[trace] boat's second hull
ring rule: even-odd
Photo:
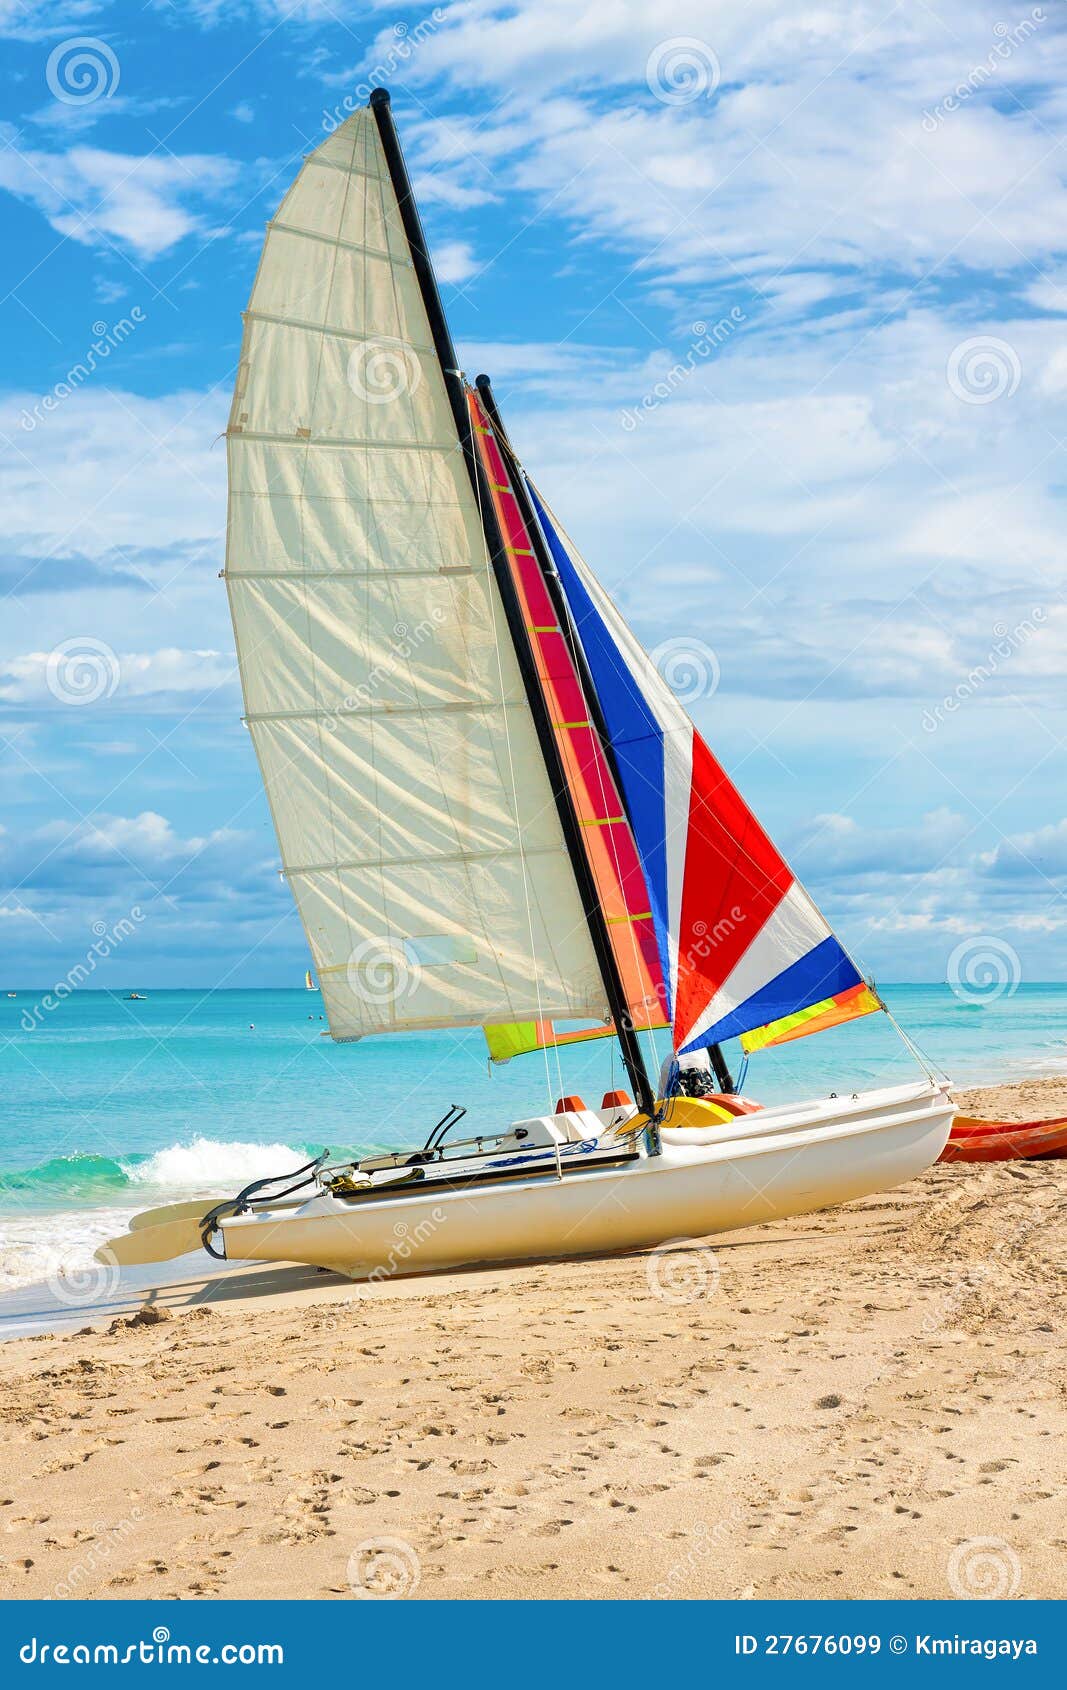
[[[508,1183],[457,1190],[446,1186],[350,1204],[330,1196],[318,1196],[299,1209],[232,1219],[222,1223],[227,1253],[233,1259],[296,1261],[331,1268],[355,1278],[383,1278],[481,1263],[603,1253],[654,1246],[681,1237],[701,1237],[830,1206],[902,1183],[937,1160],[949,1133],[954,1108],[946,1093],[931,1088],[907,1087],[795,1111],[777,1110],[731,1122],[724,1137],[665,1131],[663,1154],[611,1169],[523,1178]]]

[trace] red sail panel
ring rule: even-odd
[[[591,723],[583,689],[565,634],[561,629],[512,485],[510,473],[477,394],[467,393],[476,444],[485,469],[530,642],[601,907],[609,927],[612,945],[631,1016],[638,1027],[659,1026],[665,1022],[667,998],[649,895],[633,835],[598,734]]]

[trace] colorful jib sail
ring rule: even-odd
[[[717,1043],[834,998],[862,984],[861,975],[810,898],[711,753],[700,734],[544,502],[531,485],[532,497],[598,692],[646,881],[664,978],[675,1050],[681,1053]]]

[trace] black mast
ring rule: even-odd
[[[513,468],[512,485],[558,620],[580,679],[592,725],[599,739],[620,800],[632,828],[632,822],[621,773],[591,671],[554,561],[549,550],[527,487],[525,477],[499,414],[489,376],[481,375],[476,378],[476,385],[497,437]],[[735,1086],[720,1045],[715,1044],[708,1047],[710,1061],[720,1090],[730,1094]]]
[[[621,1046],[624,1063],[640,1110],[652,1116],[655,1111],[655,1096],[629,1012],[606,921],[599,899],[545,700],[539,684],[532,651],[489,486],[474,443],[467,398],[391,110],[389,91],[376,87],[369,97],[391,178],[464,457],[482,517],[489,556],[538,737],[594,951]]]

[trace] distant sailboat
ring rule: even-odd
[[[332,1037],[341,1041],[406,1030],[483,1026],[495,1061],[588,1036],[617,1035],[633,1096],[612,1087],[596,1110],[574,1096],[487,1135],[455,1137],[464,1109],[454,1105],[414,1152],[333,1166],[320,1157],[273,1197],[263,1182],[200,1217],[145,1227],[114,1244],[120,1260],[163,1259],[201,1238],[213,1255],[316,1263],[356,1276],[655,1245],[823,1207],[907,1180],[939,1157],[954,1114],[948,1091],[934,1080],[760,1110],[736,1095],[721,1043],[736,1036],[754,1053],[882,1007],[600,586],[514,454],[486,377],[470,387],[457,364],[385,91],[381,90],[309,156],[268,231],[250,302],[228,434],[230,500],[226,574],[246,709],[289,881],[315,963]],[[712,1098],[659,1094],[647,1067],[654,1028],[667,1028],[681,1065],[704,1061],[720,1089]]]
[[[312,974],[310,970],[305,970],[305,989],[310,992],[317,990]]]

